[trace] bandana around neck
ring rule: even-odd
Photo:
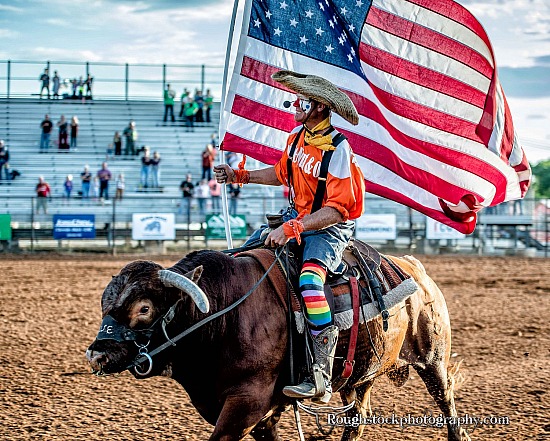
[[[325,151],[336,149],[332,144],[332,137],[330,134],[324,135],[315,132],[322,132],[331,126],[330,122],[330,118],[327,118],[321,122],[314,127],[311,131],[305,127],[305,134],[304,138],[306,143],[313,146]]]

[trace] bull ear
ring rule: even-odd
[[[190,296],[201,312],[206,313],[209,311],[209,301],[206,295],[194,280],[198,281],[202,272],[202,266],[200,266],[191,271],[184,276],[171,270],[159,270],[158,273],[159,278],[164,285],[177,288],[181,290],[186,294]]]
[[[202,274],[203,270],[203,266],[201,265],[185,274],[184,276],[191,280],[193,283],[197,284]]]

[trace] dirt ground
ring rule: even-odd
[[[138,382],[127,372],[115,377],[97,378],[90,373],[84,352],[96,335],[100,321],[100,297],[111,276],[135,257],[41,255],[29,257],[0,255],[2,281],[0,288],[0,440],[207,440],[212,429],[192,407],[184,390],[170,379],[160,377]],[[457,256],[417,256],[445,294],[451,318],[453,334],[453,362],[462,360],[461,371],[463,382],[456,394],[458,411],[461,416],[507,418],[509,424],[488,425],[476,428],[470,436],[475,440],[550,440],[550,260],[506,257],[484,258]],[[440,413],[415,372],[402,388],[395,387],[385,378],[377,382],[371,397],[376,415],[420,416]],[[373,425],[366,428],[364,440],[446,440],[446,430],[422,426],[402,428],[390,425]],[[298,440],[292,412],[285,412],[280,425],[282,440]],[[301,412],[307,438],[337,440],[339,428],[327,438],[312,438],[318,434],[313,418]],[[167,267],[176,261],[176,256],[152,259]]]

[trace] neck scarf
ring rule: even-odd
[[[314,127],[311,131],[305,126],[305,134],[304,138],[306,143],[313,146],[325,151],[336,149],[332,144],[332,138],[331,134],[325,135],[320,134],[325,130],[330,127],[330,118],[327,118],[321,122]]]

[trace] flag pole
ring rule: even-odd
[[[229,63],[237,12],[238,8],[239,0],[234,0],[232,15],[229,31],[223,76],[222,89],[222,95],[220,105],[220,121],[218,131],[218,137],[220,137],[221,127],[224,127],[224,111],[227,89],[227,80]],[[228,207],[227,184],[223,184],[222,197],[222,209],[225,227],[227,245],[228,249],[232,249],[233,247],[230,225]],[[220,158],[220,162],[225,163],[225,156],[224,151],[222,148]]]

